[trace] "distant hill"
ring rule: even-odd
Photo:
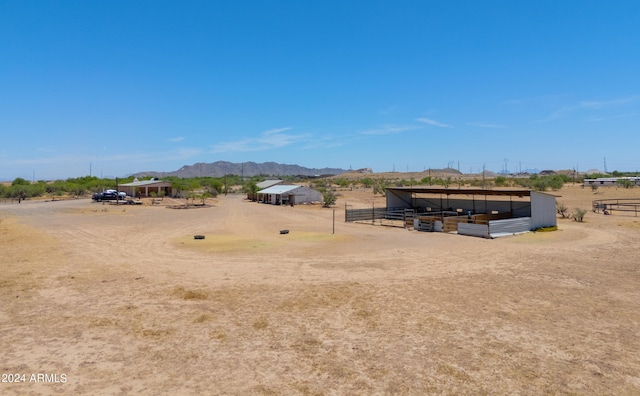
[[[281,164],[273,162],[259,163],[251,162],[235,163],[224,161],[219,161],[211,163],[198,163],[191,165],[185,165],[176,171],[166,172],[149,171],[145,172],[139,172],[132,175],[136,177],[142,177],[146,176],[163,178],[161,177],[172,176],[184,178],[198,177],[202,176],[221,177],[227,175],[242,175],[250,177],[258,175],[277,176],[299,176],[335,175],[347,172],[346,170],[337,168],[308,168],[292,164]]]

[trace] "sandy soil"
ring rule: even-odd
[[[490,240],[344,222],[344,204],[369,207],[374,199],[372,191],[343,191],[335,210],[335,235],[332,210],[313,206],[279,207],[248,202],[237,196],[218,197],[209,208],[177,210],[158,205],[122,206],[94,203],[87,199],[0,205],[0,340],[2,380],[25,378],[25,382],[0,383],[0,394],[193,394],[236,395],[427,394],[640,394],[640,251],[640,217],[587,213],[584,224],[559,218],[559,230]],[[640,189],[601,188],[597,193],[569,185],[557,193],[569,208],[589,208],[592,198],[640,197]],[[204,240],[194,240],[196,234],[206,235]]]

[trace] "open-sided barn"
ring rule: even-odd
[[[362,213],[372,221],[379,220],[383,222],[391,219],[404,225],[425,231],[442,231],[447,232],[456,231],[460,234],[488,237],[495,237],[514,234],[544,227],[557,226],[556,209],[556,196],[536,191],[515,189],[505,190],[427,188],[410,188],[400,187],[386,189],[386,208],[351,210],[351,216],[348,209],[346,221],[362,220]]]

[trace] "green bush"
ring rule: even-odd
[[[573,214],[573,219],[578,222],[583,222],[585,214],[587,213],[587,210],[579,208],[576,208]]]
[[[332,206],[336,203],[338,196],[333,189],[329,188],[330,189],[326,189],[322,192],[323,202],[323,207],[327,207],[327,208]]]

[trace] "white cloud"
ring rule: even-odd
[[[310,134],[289,134],[283,133],[292,129],[288,127],[268,130],[262,133],[259,137],[251,138],[246,138],[239,140],[219,143],[211,146],[214,152],[236,152],[259,151],[279,148],[310,139]]]
[[[185,138],[183,137],[173,137],[175,138],[170,138],[166,140],[169,142],[180,142],[185,140]]]
[[[485,128],[505,128],[506,126],[498,124],[493,124],[477,122],[469,122],[471,123],[467,123],[467,125],[476,127]]]
[[[427,124],[439,127],[448,128],[452,128],[452,126],[446,124],[427,118],[418,118],[417,121]]]
[[[380,128],[363,131],[362,130],[361,134],[366,135],[383,135],[396,134],[401,133],[407,131],[419,129],[419,127],[413,126],[405,126],[389,125],[385,125]]]
[[[582,108],[597,109],[601,109],[607,107],[613,107],[630,103],[639,100],[640,96],[632,96],[630,97],[622,98],[605,101],[583,101],[579,102],[579,107]]]
[[[611,120],[627,118],[634,117],[638,115],[637,113],[628,113],[626,114],[620,114],[608,116],[598,117],[591,117],[586,120],[589,122],[598,122]]]
[[[262,135],[265,136],[276,135],[287,131],[293,129],[290,127],[286,127],[284,128],[277,128],[265,131]]]
[[[545,122],[559,119],[567,117],[571,114],[583,110],[600,110],[608,108],[614,108],[623,106],[636,101],[640,98],[639,94],[635,96],[633,96],[615,99],[603,101],[580,101],[576,104],[562,107],[552,113],[546,118],[539,122]]]

